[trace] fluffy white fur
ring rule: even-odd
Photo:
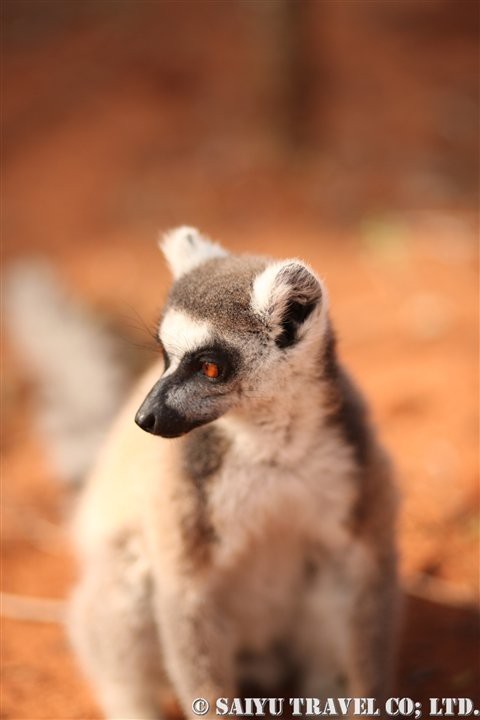
[[[297,259],[290,259],[269,264],[266,269],[255,278],[250,302],[253,312],[260,316],[267,326],[269,326],[274,334],[280,332],[280,324],[287,305],[290,300],[301,299],[305,300],[318,298],[317,305],[298,330],[298,337],[303,341],[301,345],[291,350],[291,366],[294,373],[293,364],[301,352],[303,358],[302,365],[316,363],[316,355],[311,351],[325,335],[328,323],[329,298],[327,290],[322,280],[309,265]],[[273,393],[278,394],[278,378],[272,376]],[[305,285],[302,289],[302,283],[293,286],[293,278],[299,274]]]
[[[290,259],[269,264],[265,270],[257,276],[254,282],[251,305],[254,311],[258,314],[275,322],[280,319],[286,304],[292,295],[292,284],[289,278],[289,271],[301,270],[310,276],[318,285],[325,311],[326,309],[327,295],[323,282],[307,264],[297,259]]]
[[[160,242],[160,247],[164,254],[174,278],[176,279],[182,275],[190,271],[200,264],[210,259],[227,255],[227,252],[219,245],[200,233],[195,227],[183,226],[172,230],[164,234]]]

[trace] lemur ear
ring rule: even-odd
[[[201,234],[198,230],[192,227],[183,226],[172,230],[164,234],[159,243],[160,248],[163,252],[174,278],[177,279],[197,266],[210,259],[227,255],[227,251]]]
[[[302,328],[306,320],[320,304],[325,304],[326,294],[321,282],[314,272],[300,260],[288,260],[270,265],[254,280],[252,300],[252,306],[255,312],[263,317],[267,324],[273,329],[277,346],[281,348],[292,346],[300,339]]]

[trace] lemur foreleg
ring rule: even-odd
[[[232,639],[227,625],[222,618],[221,609],[209,592],[201,590],[197,592],[190,589],[184,593],[160,595],[157,608],[161,633],[164,662],[186,717],[196,717],[192,711],[192,702],[198,698],[202,698],[210,704],[210,710],[205,717],[215,716],[215,704],[218,697],[235,696],[234,657]]]

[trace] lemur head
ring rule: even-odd
[[[327,329],[326,292],[321,282],[311,269],[299,260],[273,261],[261,257],[233,256],[192,228],[183,227],[166,234],[161,246],[175,280],[167,301],[157,333],[164,353],[164,372],[145,399],[135,418],[137,424],[147,432],[169,438],[180,436],[197,427],[217,419],[229,411],[268,400],[286,389],[301,369],[315,362],[316,349]]]

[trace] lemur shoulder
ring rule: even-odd
[[[395,639],[397,592],[395,536],[396,498],[389,464],[370,426],[364,402],[339,363],[324,284],[310,267],[298,260],[272,261],[261,257],[233,256],[192,228],[179,228],[166,236],[162,248],[175,278],[157,331],[164,357],[143,378],[117,421],[80,502],[73,530],[81,563],[81,578],[71,601],[70,626],[74,645],[108,718],[158,718],[157,694],[161,682],[171,686],[188,717],[193,699],[203,696],[214,709],[216,697],[236,697],[249,682],[262,687],[265,694],[295,676],[300,696],[382,696],[388,692]]]

